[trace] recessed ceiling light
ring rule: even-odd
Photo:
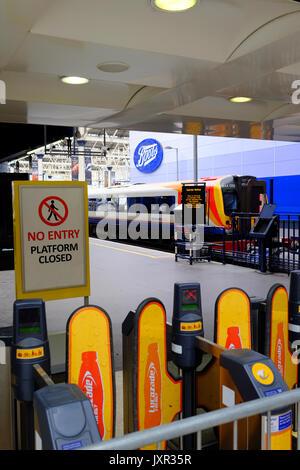
[[[64,76],[60,78],[63,83],[75,85],[80,85],[85,84],[89,82],[89,79],[85,78],[86,77],[72,76]]]
[[[129,69],[129,65],[127,63],[123,62],[109,61],[111,62],[106,62],[98,64],[97,67],[100,71],[111,73],[119,73],[125,71]]]
[[[230,100],[231,102],[236,103],[244,103],[252,101],[252,98],[248,97],[237,96],[235,97],[231,97]]]
[[[161,10],[172,12],[178,12],[187,10],[195,6],[197,2],[197,0],[151,0],[151,3],[154,8]]]

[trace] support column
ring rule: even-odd
[[[39,181],[43,181],[44,177],[43,172],[43,162],[42,160],[44,156],[44,154],[39,154],[37,155],[38,163],[38,179]]]
[[[84,140],[77,140],[77,144],[79,148],[78,159],[78,180],[81,181],[85,181],[85,160],[84,149],[86,141]]]
[[[108,172],[108,187],[111,187],[111,176],[112,166],[108,166],[107,168]]]
[[[194,182],[198,182],[198,156],[197,139],[197,135],[194,135],[193,138],[193,154],[194,178]]]

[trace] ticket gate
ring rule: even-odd
[[[12,417],[12,391],[10,386],[11,382],[11,366],[10,362],[12,335],[12,327],[4,327],[0,329],[0,450],[13,450],[13,429],[11,415]]]
[[[288,302],[286,290],[280,285],[273,285],[263,303],[257,298],[250,298],[247,293],[237,288],[227,289],[217,297],[215,312],[215,323],[221,331],[215,331],[215,342],[205,340],[201,307],[200,283],[176,284],[174,289],[173,325],[166,323],[166,312],[160,300],[155,298],[144,299],[135,312],[129,312],[122,326],[123,338],[124,433],[152,427],[195,414],[201,408],[208,411],[283,392],[293,387],[297,381],[296,368],[286,365],[290,358],[277,347],[287,342]],[[105,311],[96,306],[85,306],[72,312],[67,325],[67,375],[70,383],[54,385],[50,376],[50,359],[44,302],[39,299],[14,302],[14,324],[10,336],[12,362],[11,377],[14,400],[14,422],[18,422],[20,431],[15,440],[15,449],[35,449],[34,428],[40,433],[43,449],[75,449],[114,436],[115,406],[111,323]],[[238,423],[238,449],[255,449],[266,448],[266,420],[264,416],[256,416]],[[290,449],[292,438],[292,410],[287,408],[272,413],[271,449]],[[283,329],[284,334],[269,336],[269,342],[265,342],[265,354],[255,350],[263,317],[267,331]],[[217,428],[219,449],[232,449],[232,425],[228,424]],[[183,448],[190,451],[195,447],[195,436],[186,436],[183,440]],[[162,442],[145,448],[155,450],[176,447],[177,443]],[[98,377],[100,381],[93,390],[93,380]],[[256,331],[251,327],[256,323]],[[264,303],[264,312],[260,308]]]
[[[145,382],[141,383],[141,377],[145,377],[144,371],[147,366],[146,356],[141,355],[140,351],[145,350],[147,342],[169,345],[168,360],[173,359],[181,369],[181,376],[172,382],[179,385],[160,395],[168,396],[168,406],[174,410],[168,421],[161,421],[161,416],[165,411],[160,398],[161,413],[159,422],[153,422],[151,427],[176,419],[185,406],[184,401],[190,400],[190,410],[195,397],[195,408],[207,411],[235,405],[242,402],[284,392],[290,389],[271,358],[251,349],[251,320],[253,313],[250,300],[246,293],[237,289],[229,290],[220,296],[221,302],[216,310],[227,314],[237,303],[237,297],[244,302],[240,315],[236,320],[241,317],[245,319],[245,327],[228,333],[229,319],[225,317],[222,324],[225,330],[223,345],[206,340],[203,336],[202,316],[194,316],[201,311],[200,304],[200,291],[195,292],[193,307],[189,310],[189,302],[182,301],[186,298],[185,289],[192,291],[196,285],[176,285],[174,300],[174,325],[166,324],[164,315],[157,323],[152,304],[159,305],[161,311],[165,311],[159,299],[146,299],[138,308],[136,312],[130,312],[123,324],[123,347],[124,381],[124,407],[129,410],[124,423],[124,434],[146,428],[139,416],[145,413],[144,404],[140,398],[139,389],[145,394]],[[267,448],[266,437],[266,417],[258,415],[241,421],[238,427],[238,449],[260,449]],[[292,411],[289,408],[273,412],[270,449],[290,450],[292,443]],[[232,449],[232,424],[220,426],[217,430],[218,449]],[[195,372],[195,387],[184,389],[184,369]],[[168,370],[160,368],[160,378],[153,376],[156,384],[171,378],[168,365]],[[240,342],[232,349],[225,349],[233,346],[227,342],[228,337],[238,337]],[[198,332],[191,342],[180,334]],[[144,323],[142,314],[149,309],[149,321]],[[186,447],[192,449],[194,439],[190,437]],[[174,442],[167,442],[163,448],[174,448]],[[157,363],[164,364],[166,359],[165,353]],[[257,298],[253,307],[257,315],[258,303]],[[190,316],[188,320],[183,316],[187,311]],[[187,350],[185,355],[184,350],[185,346]]]
[[[41,437],[43,450],[74,450],[101,441],[101,437],[98,429],[97,424],[90,400],[78,386],[74,384],[57,384],[42,388],[34,393],[34,407],[36,412],[38,425],[38,431]]]
[[[239,349],[223,352],[220,356],[220,383],[222,394],[222,407],[227,406],[232,406],[241,402],[274,395],[290,390],[289,389],[278,370],[271,359],[251,350]],[[238,450],[264,449],[268,448],[266,440],[267,433],[266,424],[266,418],[263,416],[255,416],[244,420],[239,424],[238,445]],[[272,424],[270,450],[291,450],[292,446],[292,411],[290,407],[285,409],[273,411],[271,417]],[[233,449],[232,432],[233,423],[231,423],[226,425],[220,426],[220,449]]]
[[[196,414],[195,389],[195,373],[197,366],[201,363],[202,355],[197,353],[195,345],[196,337],[204,335],[201,301],[200,283],[175,283],[174,288],[174,298],[172,328],[172,346],[173,360],[176,366],[182,370],[182,383],[183,393],[182,398],[183,418],[187,418]],[[196,443],[196,435],[183,436],[183,446],[184,450],[191,450],[195,449]]]
[[[12,413],[14,426],[14,450],[34,450],[36,446],[36,431],[40,436],[42,449],[49,450],[70,450],[85,446],[101,441],[101,436],[99,431],[94,408],[88,394],[83,392],[77,384],[54,384],[50,376],[50,358],[44,301],[40,299],[32,299],[28,300],[17,300],[14,304],[14,318],[12,331],[11,352],[11,379],[13,395],[13,409]]]

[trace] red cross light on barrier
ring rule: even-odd
[[[197,302],[197,289],[184,289],[183,292],[183,302],[187,304],[193,303]]]

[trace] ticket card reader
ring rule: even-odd
[[[34,393],[34,406],[38,424],[38,432],[41,438],[43,450],[75,450],[101,441],[101,439],[96,420],[90,400],[76,384],[58,384],[42,388]]]
[[[33,399],[34,386],[33,369],[33,364],[38,364],[44,369],[47,374],[50,374],[50,356],[46,322],[45,305],[43,299],[32,299],[28,300],[17,300],[14,302],[13,321],[13,335],[11,351],[12,371],[12,385],[14,390],[15,398],[20,401],[31,402]]]
[[[195,346],[195,340],[196,336],[203,336],[203,321],[201,303],[200,283],[175,283],[174,288],[174,300],[172,326],[172,351],[175,364],[182,369],[187,369],[196,368],[201,361],[201,356],[199,356]]]
[[[201,363],[202,355],[196,348],[196,337],[204,335],[201,302],[200,283],[174,283],[174,298],[172,328],[172,342],[171,347],[173,355],[173,360],[176,365],[182,369],[182,404],[183,418],[187,418],[196,414],[195,379],[195,375],[196,367]],[[187,435],[183,437],[183,446],[184,450],[192,450],[196,448],[195,435]]]
[[[243,402],[255,399],[268,397],[290,390],[273,362],[270,358],[254,351],[247,349],[234,349],[222,353],[220,357],[220,366],[227,370]],[[292,412],[290,406],[283,409],[279,409],[271,411],[271,450],[290,450],[291,446],[292,418]],[[266,418],[264,415],[262,419],[261,436],[261,442],[263,450],[267,448],[266,441]],[[249,430],[247,430],[248,438],[251,439]],[[257,437],[257,429],[253,437]],[[223,381],[220,386],[225,386]],[[228,386],[226,392],[228,395]]]

